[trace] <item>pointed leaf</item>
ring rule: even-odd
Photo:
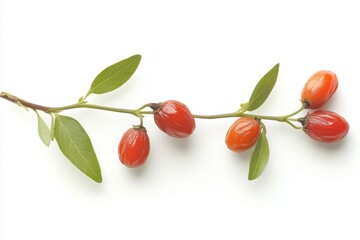
[[[268,141],[266,137],[266,131],[262,131],[262,132],[257,142],[253,153],[250,161],[250,165],[248,178],[249,180],[253,180],[259,177],[262,173],[266,167],[268,162],[269,156],[269,148]]]
[[[278,74],[279,67],[279,63],[278,63],[262,77],[255,87],[249,100],[248,106],[247,109],[248,111],[252,111],[258,108],[265,102],[272,90],[276,82]]]
[[[54,140],[55,134],[55,118],[53,114],[49,114],[51,115],[51,121],[50,134],[51,140]]]
[[[35,110],[38,120],[38,133],[41,140],[48,148],[49,146],[51,141],[51,137],[50,130],[44,121],[41,117],[39,113],[36,111]]]
[[[96,155],[89,137],[84,129],[78,121],[70,117],[56,114],[55,117],[55,138],[58,143],[60,149],[65,156],[78,168],[85,174],[92,179],[97,182],[102,182],[102,178],[101,171]]]
[[[118,88],[124,84],[133,74],[136,70],[139,64],[141,59],[141,55],[135,55],[114,64],[106,68],[101,72],[97,76],[92,83],[91,87],[86,96],[82,100],[92,93],[97,94],[101,94],[109,92],[114,90]]]

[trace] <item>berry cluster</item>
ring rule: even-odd
[[[156,124],[160,129],[171,137],[180,138],[186,138],[195,130],[195,121],[193,116],[185,104],[174,100],[170,100],[165,102],[156,104],[149,104],[154,111],[154,119]],[[349,130],[349,125],[343,117],[336,113],[325,110],[317,110],[301,118],[297,119],[303,126],[304,132],[313,139],[323,142],[335,142],[345,137]],[[312,75],[306,83],[301,94],[301,99],[304,109],[317,109],[321,107],[330,99],[337,89],[338,85],[338,80],[336,75],[330,71],[322,70]],[[148,136],[145,127],[137,125],[127,131],[123,136],[119,144],[118,151],[120,161],[128,167],[138,167],[145,163],[149,153],[150,145]],[[237,152],[243,152],[253,147],[257,142],[261,132],[265,127],[262,123],[260,118],[244,116],[237,119],[230,127],[227,132],[225,139],[225,143],[230,150]]]
[[[180,138],[185,138],[192,134],[195,129],[195,122],[194,118],[186,105],[178,101],[173,100],[169,100],[162,103],[154,104],[150,104],[150,106],[154,112],[154,119],[156,124],[160,129],[171,137]],[[145,126],[138,125],[128,129],[122,137],[118,147],[118,152],[120,160],[123,164],[129,167],[138,167],[145,163],[149,153],[150,147],[150,143]]]
[[[343,117],[336,113],[325,110],[317,110],[304,117],[299,119],[306,134],[317,141],[326,142],[335,142],[345,137],[349,130],[349,124]],[[321,107],[330,99],[337,89],[338,85],[337,75],[329,71],[321,70],[312,75],[306,83],[302,91],[301,99],[307,108],[312,109],[318,109]]]

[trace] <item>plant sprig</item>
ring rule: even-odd
[[[31,109],[35,111],[38,121],[38,132],[41,140],[47,147],[55,139],[58,144],[61,151],[74,165],[86,175],[96,182],[102,182],[102,177],[100,165],[93,147],[90,138],[82,126],[76,119],[60,114],[65,111],[72,109],[84,108],[96,110],[101,110],[133,115],[140,120],[140,126],[143,126],[143,115],[154,114],[154,110],[150,109],[155,103],[149,103],[141,105],[141,107],[135,109],[119,108],[99,105],[88,103],[87,98],[90,94],[104,94],[115,90],[119,88],[128,81],[135,72],[141,60],[141,55],[133,55],[106,68],[97,75],[85,96],[79,98],[77,102],[73,104],[59,107],[51,107],[32,103],[5,92],[0,92],[0,97],[16,104],[26,109]],[[292,118],[306,108],[304,104],[297,110],[292,113],[281,116],[269,116],[253,114],[250,112],[255,110],[264,104],[270,94],[276,83],[279,69],[279,64],[275,64],[258,82],[249,98],[248,102],[241,104],[241,108],[236,111],[229,113],[207,115],[193,114],[193,117],[199,119],[211,119],[241,117],[249,117],[254,118],[260,121],[263,129],[254,149],[250,162],[248,179],[251,180],[258,178],[264,170],[268,162],[269,156],[269,146],[266,134],[266,127],[262,120],[269,120],[283,122],[289,125],[295,129],[303,129],[294,123],[298,123],[298,118]],[[50,129],[40,115],[39,110],[51,116],[51,124]]]

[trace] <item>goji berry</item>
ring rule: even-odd
[[[261,126],[259,122],[253,118],[247,117],[243,117],[236,120],[231,126],[228,131],[226,135],[225,141],[228,148],[233,151],[237,152],[241,152],[246,150],[252,147],[256,142],[260,134],[261,130]]]
[[[149,154],[150,146],[150,142],[145,128],[136,126],[127,130],[122,137],[118,147],[118,153],[120,161],[126,166],[131,168],[140,166],[144,164]]]
[[[301,100],[307,104],[310,109],[317,109],[323,105],[329,100],[336,90],[338,86],[338,80],[336,74],[330,71],[325,70],[321,70],[312,75],[308,80],[305,85],[302,91],[301,96]]]
[[[152,104],[151,107],[154,111],[154,119],[157,126],[164,132],[169,135],[173,137],[179,138],[183,138],[187,137],[192,134],[196,126],[195,124],[195,120],[190,111],[185,104],[175,100],[169,100],[162,103],[156,104]]]
[[[303,125],[303,129],[307,135],[314,139],[318,141],[325,142],[334,142],[340,140],[346,136],[349,130],[349,125],[347,121],[343,117],[336,113],[330,111],[322,110],[318,110],[310,114],[309,114],[304,118],[298,119]]]

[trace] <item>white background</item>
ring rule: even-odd
[[[134,54],[141,54],[143,58],[137,72],[122,88],[106,95],[91,95],[88,100],[93,103],[119,107],[136,108],[145,103],[176,99],[186,103],[194,114],[210,114],[232,112],[247,100],[258,79],[279,61],[280,67],[278,82],[268,100],[256,113],[282,115],[298,109],[301,89],[310,75],[321,69],[328,69],[336,73],[339,79],[339,89],[325,108],[339,113],[347,119],[351,126],[349,134],[342,142],[327,145],[313,141],[302,132],[280,123],[266,122],[271,153],[268,167],[260,178],[250,183],[247,179],[250,153],[238,154],[229,151],[224,143],[225,132],[235,119],[197,120],[197,129],[191,137],[185,140],[173,139],[158,130],[150,115],[144,119],[151,141],[151,152],[146,165],[139,169],[129,169],[120,164],[117,155],[117,146],[123,132],[139,121],[132,116],[89,110],[74,110],[64,113],[78,119],[90,135],[101,165],[104,180],[102,184],[97,184],[77,170],[60,152],[54,141],[48,150],[37,137],[36,115],[0,99],[0,239],[210,239],[353,239],[359,239],[360,189],[359,127],[358,120],[359,42],[360,17],[358,1],[148,1],[144,0],[120,1],[39,1],[1,0],[0,9],[0,91],[6,91],[33,102],[53,106],[69,105],[86,93],[94,77],[105,67]]]

